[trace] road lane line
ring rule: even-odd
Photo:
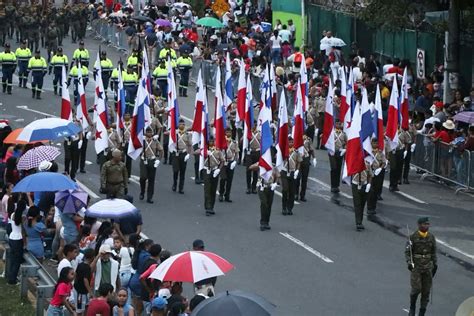
[[[394,192],[405,197],[408,199],[409,199],[420,204],[429,204],[424,201],[417,198],[411,195],[401,191],[396,191]],[[388,189],[389,189],[389,181],[384,181],[383,186],[384,187]]]
[[[407,313],[409,313],[409,310],[405,308],[401,309]]]
[[[334,261],[319,252],[303,242],[298,239],[287,233],[280,232],[280,236],[281,235],[286,238],[305,249],[306,250],[322,260],[327,263],[333,263]]]
[[[330,190],[331,186],[322,181],[313,177],[308,177],[308,179],[317,183],[329,190]],[[348,194],[343,192],[339,192],[339,196],[340,195],[349,199],[352,199],[352,196]]]
[[[466,257],[470,258],[470,259],[474,260],[474,255],[469,254],[463,251],[458,248],[453,246],[446,242],[438,238],[436,238],[436,241],[440,244],[446,247],[463,255]]]
[[[88,193],[88,195],[95,199],[97,199],[100,197],[96,194],[90,189],[81,182],[78,180],[76,180],[76,182],[81,188],[81,189],[87,193]]]
[[[188,117],[181,114],[180,113],[180,117],[187,121],[191,123],[193,123],[193,120]]]
[[[282,193],[278,191],[275,190],[274,193],[279,196],[282,197]],[[296,205],[300,205],[301,204],[297,201],[294,201],[295,206]]]
[[[26,105],[22,105],[20,106],[15,106],[19,109],[22,109],[28,111],[43,115],[50,117],[58,117],[58,116],[43,112],[37,110],[31,109]]]

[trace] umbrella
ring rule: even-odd
[[[150,17],[144,16],[137,16],[132,18],[133,19],[137,21],[142,23],[151,22],[153,23],[154,21]]]
[[[72,189],[72,190],[77,188],[77,184],[69,178],[60,173],[48,172],[40,172],[28,176],[22,179],[21,181],[17,183],[13,189],[13,192],[41,192],[56,191]]]
[[[172,25],[170,21],[165,19],[157,19],[156,21],[155,19],[155,24],[162,27],[171,27]]]
[[[470,124],[474,123],[474,112],[470,111],[462,111],[464,112],[460,112],[453,117],[455,121],[462,122]]]
[[[334,37],[332,37],[328,39],[328,44],[332,47],[339,47],[346,46],[346,44],[342,39]]]
[[[56,140],[64,137],[68,137],[76,134],[80,132],[80,127],[68,120],[57,118],[46,118],[37,120],[27,125],[20,133],[17,138],[19,140],[28,142],[44,140]]]
[[[331,39],[326,36],[324,37],[320,40],[320,50],[327,50],[325,49],[331,48],[331,46],[329,42],[330,40]]]
[[[198,19],[196,22],[197,25],[206,26],[204,27],[221,28],[225,26],[217,19],[212,17],[211,17],[205,17]]]
[[[80,189],[74,190],[67,190],[56,192],[55,197],[55,205],[58,209],[64,213],[76,213],[87,205],[88,194]]]
[[[188,4],[183,2],[177,2],[173,4],[172,3],[172,7],[177,7],[175,8],[184,9],[182,8],[187,7],[191,8],[191,5]]]
[[[188,251],[170,257],[158,266],[149,277],[163,281],[174,281],[195,283],[202,280],[222,275],[231,270],[233,266],[230,262],[215,254],[210,252],[200,251]]]
[[[29,170],[35,168],[37,168],[42,161],[52,161],[60,155],[60,151],[57,147],[49,146],[40,146],[29,150],[24,154],[20,158],[17,165],[17,170]]]
[[[49,141],[47,140],[41,140],[29,142],[20,140],[17,139],[18,135],[23,131],[23,128],[19,128],[14,130],[4,139],[4,143],[11,144],[29,144],[38,143],[40,142],[45,143]]]
[[[97,218],[104,218],[117,219],[129,216],[137,212],[138,212],[137,208],[132,204],[126,200],[122,199],[104,199],[94,204],[87,209],[85,213],[86,216]]]
[[[236,316],[271,316],[276,306],[260,296],[252,293],[237,290],[233,291],[226,291],[225,293],[221,293],[214,297],[207,299],[199,304],[192,313],[191,316],[229,315]]]

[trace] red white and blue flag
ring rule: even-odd
[[[401,125],[402,129],[408,129],[409,125],[409,110],[408,91],[407,72],[407,68],[405,67],[403,75],[401,90],[400,103]]]
[[[346,114],[346,119],[344,122],[344,128],[343,130],[347,132],[347,131],[350,126],[355,107],[356,101],[354,93],[355,86],[353,72],[352,67],[349,72],[349,76],[347,81],[346,100],[347,103],[349,107],[350,116],[348,117]]]
[[[381,95],[379,85],[377,85],[376,90],[375,102],[374,111],[373,121],[374,131],[375,137],[377,138],[379,150],[383,152],[385,143],[384,140],[383,117],[382,108]]]
[[[294,122],[292,130],[292,135],[294,143],[294,147],[300,154],[304,154],[304,142],[303,138],[304,132],[304,122],[303,101],[304,97],[302,95],[302,86],[299,81],[297,87],[297,92],[295,105],[293,119],[294,117]]]
[[[120,68],[119,66],[118,77],[117,93],[116,112],[116,130],[119,136],[120,134],[121,136],[121,130],[125,127],[124,122],[124,116],[126,108],[125,95],[125,91],[123,83],[122,72],[121,66]],[[127,141],[129,140],[125,140],[123,141]]]
[[[146,81],[142,78],[139,82],[138,88],[137,95],[135,102],[130,133],[130,139],[128,149],[128,156],[135,160],[139,157],[143,150],[144,135],[145,123],[145,110],[149,105],[149,98],[147,98],[147,94]]]
[[[152,121],[151,114],[150,106],[151,102],[150,103],[151,87],[151,80],[148,59],[146,49],[143,49],[143,59],[141,75],[141,80],[145,80],[146,84],[145,99],[146,97],[145,108],[145,128],[149,127],[150,126]]]
[[[168,149],[170,153],[176,152],[177,148],[177,129],[179,118],[179,107],[176,92],[176,88],[174,75],[170,60],[168,57],[168,78],[167,76],[168,93],[167,97],[168,105],[167,112],[168,110],[168,118],[169,138]]]
[[[234,97],[233,87],[232,80],[232,76],[230,60],[230,55],[228,51],[226,56],[225,73],[225,84],[224,93],[225,91],[224,98],[224,107],[225,111],[229,111],[231,108]],[[216,80],[216,84],[221,82]]]
[[[70,99],[69,90],[67,84],[67,80],[66,69],[64,65],[63,64],[62,71],[61,90],[62,90],[61,111],[61,118],[64,119],[71,121],[73,120],[72,109]]]
[[[388,111],[388,116],[385,134],[388,139],[388,143],[390,150],[394,150],[398,145],[398,137],[399,115],[398,101],[399,95],[398,88],[396,80],[397,76],[394,76]]]
[[[243,151],[245,152],[248,150],[250,142],[252,139],[252,130],[254,122],[254,113],[253,102],[252,85],[251,80],[249,75],[247,79],[246,94],[245,110],[244,117],[244,121],[243,144]],[[242,155],[242,160],[243,160],[245,155]]]
[[[105,95],[101,73],[102,74],[99,54],[97,54],[97,59],[95,65],[95,69],[97,74],[95,81],[95,90],[94,113],[94,122],[96,126],[95,137],[95,147],[96,153],[102,152],[108,148],[108,137],[107,128],[108,124],[107,119],[107,112],[105,100]]]
[[[361,123],[361,111],[359,102],[357,102],[354,108],[351,125],[347,133],[348,140],[346,146],[346,151],[343,169],[343,179],[346,183],[351,184],[350,177],[356,174],[361,172],[366,169],[364,158],[364,154],[362,144],[360,139]]]
[[[370,164],[373,160],[373,154],[372,150],[371,139],[374,133],[372,118],[372,114],[371,114],[367,91],[365,87],[362,90],[361,114],[361,125],[360,138],[364,149],[367,154],[366,159]]]
[[[267,103],[264,103],[260,110],[258,120],[261,133],[261,155],[259,159],[259,173],[261,177],[265,180],[267,180],[271,177],[273,168],[272,165],[271,148],[273,144],[273,138],[271,128],[272,114],[271,105],[271,101]],[[265,90],[269,90],[268,88]]]
[[[329,82],[328,94],[326,100],[326,104],[325,109],[323,130],[322,137],[322,144],[327,150],[330,155],[334,155],[335,151],[335,132],[334,125],[335,119],[334,121],[333,103],[334,91],[332,83],[332,79]]]
[[[194,145],[200,142],[201,137],[202,125],[201,127],[202,121],[203,107],[206,100],[206,96],[204,87],[203,82],[201,70],[199,70],[198,75],[196,86],[197,92],[196,90],[196,95],[194,111],[193,123],[191,128],[192,132],[192,144]]]
[[[277,110],[277,87],[275,75],[275,67],[273,63],[273,61],[270,65],[270,71],[269,75],[270,85],[270,89],[271,105],[272,113]]]
[[[263,80],[260,86],[260,92],[261,96],[260,103],[260,109],[261,109],[266,105],[271,108],[271,96],[270,89],[271,91],[269,72],[269,66],[267,65],[265,69],[265,74],[264,72]]]
[[[308,76],[307,69],[305,61],[305,58],[302,58],[302,60],[300,68],[300,81],[299,85],[301,89],[302,101],[302,105],[303,113],[306,113],[308,109],[309,104],[308,91]]]
[[[80,63],[79,62],[78,69],[78,83],[77,87],[78,91],[78,95],[76,107],[77,108],[76,113],[76,115],[77,121],[78,119],[84,131],[86,129],[89,127],[89,121],[85,92],[83,81],[82,67]]]
[[[278,114],[278,128],[277,132],[276,155],[276,168],[280,171],[284,169],[284,165],[289,156],[289,152],[288,135],[289,131],[288,126],[288,116],[286,98],[284,90],[282,90],[280,98]]]
[[[237,103],[236,120],[236,124],[238,127],[237,123],[242,122],[245,120],[245,107],[247,95],[246,88],[247,90],[247,86],[245,70],[245,64],[243,60],[241,60],[240,63],[239,75],[238,82]]]
[[[215,138],[215,144],[217,149],[221,150],[225,150],[227,147],[227,143],[225,135],[226,122],[225,113],[225,109],[226,105],[224,103],[222,95],[221,86],[221,72],[219,67],[217,67],[216,78],[215,101],[215,114],[214,118]]]
[[[205,161],[208,155],[209,128],[208,106],[205,98],[201,110],[202,110],[201,117],[200,137],[199,145],[200,150],[199,169],[200,171],[205,169]],[[203,91],[204,95],[206,95],[206,91],[204,88]]]
[[[345,69],[343,66],[341,69],[341,100],[340,105],[339,120],[343,125],[343,132],[347,132],[348,127],[350,126],[351,116],[351,109],[349,103],[350,105],[351,96],[348,96],[349,93],[352,93],[352,90],[348,91],[347,79]]]

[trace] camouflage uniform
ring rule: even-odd
[[[107,197],[123,197],[128,191],[127,187],[128,185],[128,173],[124,163],[120,161],[117,163],[112,160],[108,160],[103,166],[101,170],[101,191],[104,190],[107,192]]]

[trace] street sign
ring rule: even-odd
[[[424,79],[425,77],[425,50],[419,49],[417,49],[416,64],[417,78],[420,79]]]

